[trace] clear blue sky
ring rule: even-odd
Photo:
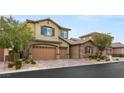
[[[69,32],[69,37],[76,37],[76,38],[80,36],[88,33],[96,31],[94,32],[97,32],[110,33],[112,33],[110,34],[114,36],[114,42],[120,42],[124,43],[124,16],[90,16],[92,15],[88,16],[84,16],[72,15],[74,16],[70,15],[60,15],[52,16],[48,15],[50,16],[41,15],[35,16],[37,15],[26,16],[28,15],[23,16],[25,15],[22,15],[18,16],[12,16],[15,18],[21,21],[26,21],[24,20],[29,19],[36,20],[50,17],[52,19],[61,25],[65,27],[71,28],[73,30]]]

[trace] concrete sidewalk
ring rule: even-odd
[[[98,64],[103,63],[109,63],[104,61],[99,62],[94,60],[94,62],[92,59],[92,61],[81,59],[65,59],[63,60],[49,60],[45,61],[47,60],[42,61],[44,60],[37,61],[38,65],[40,65],[41,68],[44,69],[56,68],[65,67],[77,66],[86,65]]]

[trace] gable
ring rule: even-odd
[[[40,26],[46,26],[54,28],[56,30],[61,30],[56,24],[51,21],[47,20],[43,21],[36,23]]]
[[[45,19],[35,21],[26,19],[28,20],[25,20],[29,23],[36,23],[45,22],[45,21],[49,23],[50,22],[57,26],[58,28],[66,31],[70,31],[71,29],[60,26],[60,25],[51,19],[49,18]]]

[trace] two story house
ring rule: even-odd
[[[69,49],[70,51],[69,47],[69,43],[64,41],[63,39],[68,39],[68,34],[71,29],[63,27],[58,24],[49,18],[41,20],[39,20],[33,21],[35,20],[28,20],[26,21],[28,26],[31,27],[32,30],[34,35],[35,41],[36,42],[32,45],[31,52],[33,59],[37,60],[41,60],[58,59],[65,59],[69,58],[69,52],[70,54]]]
[[[61,59],[69,59],[67,58],[78,59],[83,58],[90,55],[95,55],[99,51],[97,47],[93,44],[92,39],[93,34],[97,33],[99,32],[94,32],[81,36],[78,38],[74,38],[68,39],[69,30],[70,32],[71,30],[71,29],[64,27],[61,26],[51,19],[49,18],[45,19],[39,20],[26,20],[27,24],[31,29],[33,33],[33,35],[35,39],[35,41],[30,49],[29,49],[33,59],[38,60]],[[118,43],[114,43],[110,46],[112,47],[107,48],[104,53],[105,55],[109,54],[110,55],[117,56],[124,55],[124,44]],[[9,54],[9,53],[8,49],[0,49],[0,61],[4,61]]]

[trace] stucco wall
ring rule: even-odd
[[[87,36],[80,38],[83,40],[87,40],[92,39],[92,36]]]
[[[59,29],[59,27],[57,25],[50,21],[41,21],[43,22],[34,23],[36,24],[32,23],[28,23],[29,27],[30,26],[34,33],[35,37],[35,38],[41,40],[39,39],[43,40],[54,41],[59,41],[58,35],[59,37],[60,35],[61,29]],[[41,34],[41,26],[48,26],[54,28],[54,30],[55,32],[54,31],[55,35],[53,36],[45,36]]]
[[[74,45],[76,46],[71,46],[70,49],[70,58],[74,59],[78,59],[79,57],[79,45]]]
[[[83,43],[85,44],[71,46],[70,49],[70,54],[71,58],[75,58],[74,59],[79,58],[83,58],[88,55],[85,54],[85,47],[89,46],[93,48],[93,54],[95,55],[96,54],[98,50],[96,46],[94,45],[93,44],[93,43],[89,41],[90,42]]]
[[[66,42],[60,39],[58,40],[61,42],[60,46],[63,47],[69,47],[69,44]]]

